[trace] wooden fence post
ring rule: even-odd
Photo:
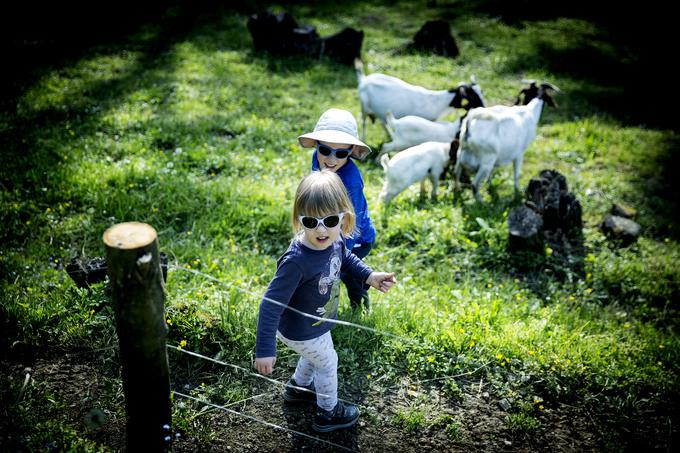
[[[164,286],[161,269],[156,231],[150,225],[137,222],[116,224],[105,231],[103,237],[104,242],[120,351],[127,420],[127,430],[126,439],[127,451],[168,451],[172,442],[170,388],[166,343],[167,331],[164,312]]]

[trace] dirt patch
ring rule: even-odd
[[[363,416],[355,427],[321,435],[312,430],[313,405],[290,405],[283,402],[280,388],[270,383],[255,383],[255,397],[229,408],[272,425],[268,425],[176,396],[175,403],[183,406],[193,414],[191,435],[181,433],[174,444],[174,452],[201,452],[361,451],[368,452],[397,451],[401,453],[430,451],[447,452],[480,451],[532,452],[537,451],[566,452],[601,451],[611,447],[612,435],[605,441],[603,425],[579,408],[563,405],[542,411],[535,417],[539,424],[532,431],[519,433],[509,428],[508,417],[513,413],[502,409],[498,399],[488,386],[471,385],[454,400],[446,397],[436,388],[421,388],[405,381],[387,388],[378,383],[370,383],[360,392],[352,388],[342,388],[340,393],[348,400],[360,404]],[[2,366],[3,372],[11,373],[15,379],[29,373],[32,384],[43,383],[62,405],[58,417],[88,438],[115,451],[125,451],[124,399],[118,376],[83,361],[83,357],[63,357],[38,360],[29,367],[21,364]],[[614,438],[626,445],[647,451],[671,451],[677,436],[677,415],[662,412],[644,413]],[[100,420],[92,415],[100,412],[105,415]]]

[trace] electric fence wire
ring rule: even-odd
[[[433,348],[412,338],[405,337],[363,325],[341,320],[324,318],[303,312],[273,299],[263,296],[262,299],[312,319],[353,327],[400,340],[437,353],[451,357],[458,358],[453,354]],[[356,450],[298,431],[287,428],[216,404],[187,395],[177,391],[172,392],[176,395],[224,411],[236,416],[242,417],[269,427],[287,432],[351,452],[356,452]],[[166,346],[170,349],[243,372],[247,375],[262,379],[280,386],[289,387],[312,393],[312,391],[303,387],[293,386],[251,371],[245,368],[190,351],[171,345]],[[229,289],[233,288],[253,297],[259,297],[257,294],[239,286],[227,283],[212,276],[196,270],[169,264],[168,269],[180,270],[198,275],[224,286]],[[490,362],[482,365],[474,370],[449,377],[454,378],[473,374],[487,366]],[[338,400],[351,404],[357,404],[339,397]],[[100,350],[108,350],[116,347],[112,346]]]
[[[198,402],[224,411],[237,416],[246,418],[257,423],[259,423],[272,428],[281,430],[332,446],[344,450],[352,452],[356,452],[358,451],[336,443],[298,431],[287,428],[252,416],[235,411],[224,406],[222,406],[209,402],[175,391],[173,391],[174,394],[184,398]]]
[[[331,396],[324,394],[315,392],[309,389],[284,383],[275,379],[267,377],[261,374],[253,372],[243,367],[225,362],[203,355],[171,345],[166,345],[168,348],[199,358],[224,366],[232,368],[243,372],[248,376],[256,377],[277,385],[292,388],[312,394],[324,396]],[[356,405],[358,404],[344,399],[336,398],[339,400],[351,404]]]
[[[302,316],[317,320],[356,328],[402,341],[453,359],[458,359],[457,355],[438,349],[412,338],[402,336],[389,332],[379,330],[371,327],[342,320],[325,318],[306,313],[296,309],[288,305],[265,296],[260,297],[264,300],[292,311]],[[257,298],[261,296],[254,292],[236,285],[231,284],[218,279],[208,274],[192,269],[186,268],[172,264],[168,264],[168,269],[173,269],[180,270],[198,275],[224,286],[229,289],[233,288],[246,294]]]

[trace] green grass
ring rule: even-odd
[[[546,19],[515,26],[465,10],[452,24],[462,54],[458,59],[393,52],[426,21],[445,12],[406,1],[398,8],[369,2],[352,4],[340,15],[301,5],[288,8],[299,22],[314,24],[323,36],[349,25],[366,31],[362,52],[371,72],[381,71],[430,88],[449,88],[475,74],[489,104],[512,104],[524,78],[546,79],[560,87],[559,108],[544,111],[536,138],[526,153],[521,186],[545,167],[561,171],[583,207],[586,254],[579,273],[552,255],[524,266],[506,253],[508,211],[519,203],[512,198],[511,167],[499,170],[494,179],[495,196],[478,206],[467,191],[457,200],[445,189],[436,201],[418,199],[417,185],[395,198],[388,219],[378,203],[383,171],[371,161],[361,164],[370,211],[378,228],[378,242],[366,261],[375,269],[395,271],[400,284],[387,295],[372,294],[373,311],[360,318],[344,310],[340,317],[417,341],[418,345],[341,326],[334,333],[340,357],[341,386],[370,375],[406,376],[415,381],[452,376],[482,368],[476,375],[490,381],[498,394],[531,404],[526,395],[540,394],[547,409],[566,402],[622,417],[677,397],[679,355],[677,304],[680,282],[680,251],[677,218],[677,185],[672,174],[678,140],[674,132],[631,120],[630,111],[607,110],[607,100],[621,98],[624,89],[582,69],[570,72],[563,65],[584,54],[625,68],[634,63],[623,48],[586,19]],[[62,267],[72,256],[103,256],[102,232],[114,223],[134,220],[152,224],[173,266],[167,286],[168,342],[250,368],[259,301],[291,236],[288,217],[295,188],[310,166],[309,152],[297,146],[296,136],[312,129],[320,113],[328,107],[346,108],[359,117],[354,69],[330,61],[254,54],[244,15],[225,11],[215,22],[202,21],[177,41],[162,34],[161,25],[147,26],[115,45],[98,47],[57,69],[48,69],[18,97],[15,110],[1,112],[0,122],[3,148],[0,202],[0,281],[3,356],[18,357],[111,346],[115,342],[111,308],[102,284],[89,292],[76,289]],[[596,226],[615,200],[636,207],[644,235],[629,248],[616,248],[604,239]],[[212,373],[198,392],[225,403],[247,397],[252,383]],[[535,432],[538,423],[532,414],[521,412],[507,420],[512,431]],[[283,348],[274,377],[286,379],[294,356]],[[425,423],[416,412],[402,413],[399,418],[405,430],[415,430]],[[376,148],[388,138],[378,125],[368,125],[367,142]],[[188,433],[195,415],[180,407],[175,417]],[[197,366],[170,351],[175,372]],[[460,436],[458,422],[445,423],[452,439]],[[66,427],[58,435],[87,442]],[[182,269],[200,271],[226,284],[222,285]],[[450,396],[455,400],[461,392],[454,382]],[[39,425],[36,433],[52,432],[48,425]],[[226,381],[236,394],[225,395]]]

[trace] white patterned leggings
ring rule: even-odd
[[[293,378],[299,386],[307,386],[314,382],[317,395],[317,405],[326,410],[331,410],[337,405],[337,367],[338,359],[330,332],[313,339],[302,341],[296,341],[285,338],[277,331],[277,336],[281,341],[300,355]]]

